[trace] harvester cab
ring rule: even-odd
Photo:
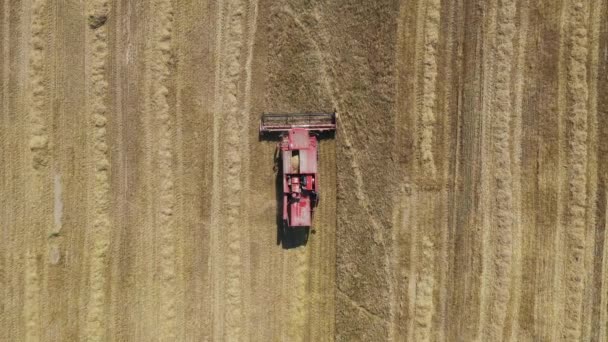
[[[332,113],[262,114],[259,131],[262,138],[269,137],[279,138],[275,155],[275,165],[281,179],[281,186],[280,211],[282,218],[281,226],[283,236],[287,236],[294,231],[304,231],[304,244],[306,241],[312,224],[313,212],[319,201],[318,152],[318,138],[325,136],[331,136],[336,130],[337,113]]]

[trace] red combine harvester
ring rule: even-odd
[[[267,136],[273,134],[280,139],[275,154],[275,167],[279,170],[282,180],[282,228],[281,226],[283,236],[288,236],[293,231],[304,231],[304,243],[306,243],[312,222],[313,212],[319,201],[319,181],[317,172],[318,156],[318,138],[326,134],[333,134],[336,129],[336,113],[328,113],[274,114],[263,114],[260,124],[260,136]]]

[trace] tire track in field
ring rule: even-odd
[[[513,239],[513,175],[511,159],[511,151],[513,147],[511,140],[511,120],[513,113],[513,107],[511,97],[513,62],[515,51],[513,41],[515,34],[516,1],[511,0],[499,0],[498,5],[495,50],[495,66],[493,112],[491,119],[491,137],[492,141],[491,152],[494,161],[492,169],[493,175],[494,200],[492,214],[493,230],[489,232],[489,247],[491,251],[491,260],[488,265],[486,278],[491,279],[491,283],[483,285],[488,286],[484,300],[487,306],[482,319],[482,340],[495,341],[502,340],[510,297]]]
[[[242,249],[241,218],[243,206],[240,194],[244,186],[241,179],[244,160],[240,152],[243,146],[248,146],[247,135],[245,129],[248,125],[248,108],[243,108],[239,102],[239,86],[242,81],[242,70],[245,29],[244,21],[246,7],[244,1],[220,1],[218,5],[218,35],[216,39],[216,101],[214,117],[214,154],[212,228],[212,265],[214,280],[214,339],[238,340],[242,339],[245,317],[243,310],[244,303],[242,283],[243,279],[242,269],[243,263],[241,256]]]
[[[167,0],[156,0],[152,6],[155,22],[154,27],[154,37],[155,41],[151,55],[151,64],[149,69],[151,85],[150,91],[152,116],[156,119],[159,127],[158,137],[155,141],[158,146],[158,169],[159,173],[158,198],[157,227],[156,231],[160,233],[159,249],[161,258],[159,263],[160,285],[159,289],[160,315],[159,330],[161,340],[171,341],[177,339],[176,312],[176,245],[174,211],[176,201],[174,190],[174,175],[172,167],[174,159],[173,143],[174,131],[172,114],[170,110],[167,97],[169,92],[166,84],[170,73],[169,66],[172,50],[171,51],[173,12],[171,1]]]
[[[86,11],[87,15],[86,54],[86,73],[89,84],[87,86],[86,103],[89,110],[90,135],[91,142],[89,146],[92,160],[93,174],[90,182],[93,189],[92,208],[88,209],[92,224],[87,242],[90,252],[89,263],[89,290],[87,302],[86,327],[86,336],[88,340],[106,340],[106,314],[105,310],[106,296],[105,289],[107,284],[106,271],[108,260],[107,254],[109,246],[111,225],[109,213],[110,205],[110,166],[107,141],[107,108],[105,103],[108,91],[108,83],[106,79],[106,59],[108,51],[106,19],[109,12],[109,4],[107,0],[99,0],[88,4]]]
[[[581,322],[585,272],[585,240],[587,199],[588,123],[588,106],[589,92],[587,82],[588,34],[586,23],[589,12],[588,3],[584,1],[566,1],[567,16],[568,50],[566,96],[567,96],[566,125],[567,138],[568,142],[566,152],[568,193],[566,199],[566,220],[567,224],[565,248],[565,307],[562,337],[568,340],[581,340]]]

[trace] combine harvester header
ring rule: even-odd
[[[337,113],[306,113],[284,114],[263,114],[260,123],[260,135],[278,134],[280,138],[275,155],[275,163],[280,166],[280,170],[282,181],[282,232],[283,237],[288,237],[295,231],[304,231],[304,245],[307,240],[312,222],[313,212],[319,201],[319,184],[317,163],[318,159],[318,139],[320,133],[333,133],[336,129]]]
[[[300,128],[313,132],[336,131],[336,112],[332,113],[309,113],[287,114],[281,114],[275,113],[263,114],[260,124],[260,133],[279,132],[286,132],[291,129]]]

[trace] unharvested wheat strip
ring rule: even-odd
[[[155,26],[153,47],[150,70],[152,109],[154,118],[159,126],[159,135],[156,141],[158,153],[159,184],[157,184],[159,190],[157,207],[157,232],[159,232],[160,270],[160,280],[159,289],[160,293],[159,332],[161,340],[170,341],[175,340],[177,336],[176,327],[176,277],[174,208],[175,204],[173,164],[173,118],[167,101],[168,89],[166,83],[170,73],[168,65],[171,53],[171,48],[173,12],[170,0],[158,0],[153,3],[152,9],[157,21]]]
[[[331,76],[333,71],[323,57],[323,53],[319,42],[320,38],[315,35],[299,18],[289,6],[281,9],[291,16],[296,24],[306,33],[317,53],[317,57],[321,64],[321,78],[324,87],[331,99],[332,104],[339,114],[342,107],[339,100],[338,89],[335,85]],[[355,195],[361,206],[369,212],[370,208],[369,200],[363,189],[363,177],[359,166],[351,148],[353,143],[348,133],[347,128],[338,115],[338,125],[342,128],[341,133],[347,147],[345,151],[351,163],[352,168],[355,175],[355,184],[356,186]],[[372,215],[369,215],[375,228],[379,228],[378,223],[374,220]],[[376,230],[381,233],[380,229]]]
[[[355,188],[354,193],[358,203],[366,212],[373,230],[378,240],[383,242],[390,237],[381,226],[376,217],[371,211],[372,207],[370,199],[364,189],[363,174],[353,150],[353,141],[350,137],[348,125],[338,116],[338,123],[343,141],[346,148],[343,149],[347,160],[349,160],[353,172],[355,177]],[[338,113],[342,112],[342,106],[340,94],[340,89],[334,80],[336,73],[330,64],[325,60],[323,51],[321,47],[328,44],[326,35],[317,35],[315,30],[310,30],[289,7],[285,7],[285,11],[292,16],[296,24],[302,28],[311,42],[317,53],[321,66],[321,76],[322,84],[330,98],[334,108]],[[385,250],[384,256],[385,264],[383,271],[387,282],[388,294],[388,298],[393,298],[394,289],[393,285],[390,281],[391,277],[391,255]],[[394,312],[391,310],[392,306],[388,305],[389,309],[389,317],[382,323],[387,325],[387,333],[390,334],[390,324],[394,319]]]
[[[88,228],[90,235],[88,242],[90,250],[89,281],[90,286],[87,303],[86,328],[86,337],[90,340],[105,340],[106,323],[105,302],[106,298],[105,287],[107,283],[106,275],[107,259],[107,253],[110,240],[110,219],[109,215],[110,195],[109,162],[107,140],[107,108],[105,103],[108,85],[106,78],[106,58],[108,53],[106,20],[109,10],[109,3],[105,0],[101,0],[89,4],[87,8],[88,17],[86,43],[87,49],[86,72],[89,83],[87,87],[86,102],[90,111],[88,116],[91,141],[90,145],[93,170],[90,181],[93,191],[92,206],[89,210],[91,226]]]
[[[333,106],[339,114],[342,107],[340,103],[339,90],[333,81],[333,77],[329,76],[334,74],[332,69],[328,64],[323,57],[323,53],[319,42],[320,38],[315,35],[299,18],[290,7],[285,7],[281,9],[291,16],[296,24],[306,33],[317,53],[317,57],[321,64],[321,77],[323,85],[330,97]],[[360,168],[352,150],[352,141],[348,132],[347,127],[342,120],[340,116],[337,116],[338,124],[341,128],[341,134],[345,142],[346,149],[345,150],[347,156],[351,163],[351,166],[355,175],[355,196],[363,209],[370,213],[370,202],[366,194],[363,189],[363,176]],[[379,229],[379,225],[375,220],[373,215],[369,215],[372,224],[381,235],[383,230]]]
[[[567,219],[566,243],[565,296],[565,310],[563,320],[563,336],[569,340],[579,340],[581,336],[581,325],[582,305],[584,286],[584,265],[586,210],[588,205],[586,189],[587,185],[588,119],[588,111],[587,106],[589,97],[587,80],[588,32],[586,26],[586,21],[588,17],[588,4],[584,1],[567,1],[569,42],[567,77],[567,94],[568,105],[566,115],[566,121],[568,143],[567,154],[568,172]]]
[[[304,24],[289,6],[286,6],[281,9],[291,16],[296,24],[305,32],[315,50],[321,65],[321,76],[322,84],[330,98],[335,110],[340,113],[342,107],[339,94],[339,90],[332,77],[335,73],[331,66],[325,61],[323,51],[321,48],[322,44],[326,44],[325,39],[323,35],[318,35]],[[344,152],[351,165],[355,178],[355,187],[354,194],[359,204],[368,214],[372,228],[377,234],[379,240],[384,241],[387,237],[381,228],[371,211],[371,206],[369,198],[364,190],[362,172],[352,148],[353,144],[348,131],[348,125],[338,116],[338,123],[345,147]],[[385,263],[386,267],[384,270],[386,274],[386,280],[390,279],[390,257],[389,253],[385,253]],[[389,282],[388,286],[389,298],[393,297],[393,284]],[[391,310],[390,314],[389,323],[393,320],[394,313]]]

